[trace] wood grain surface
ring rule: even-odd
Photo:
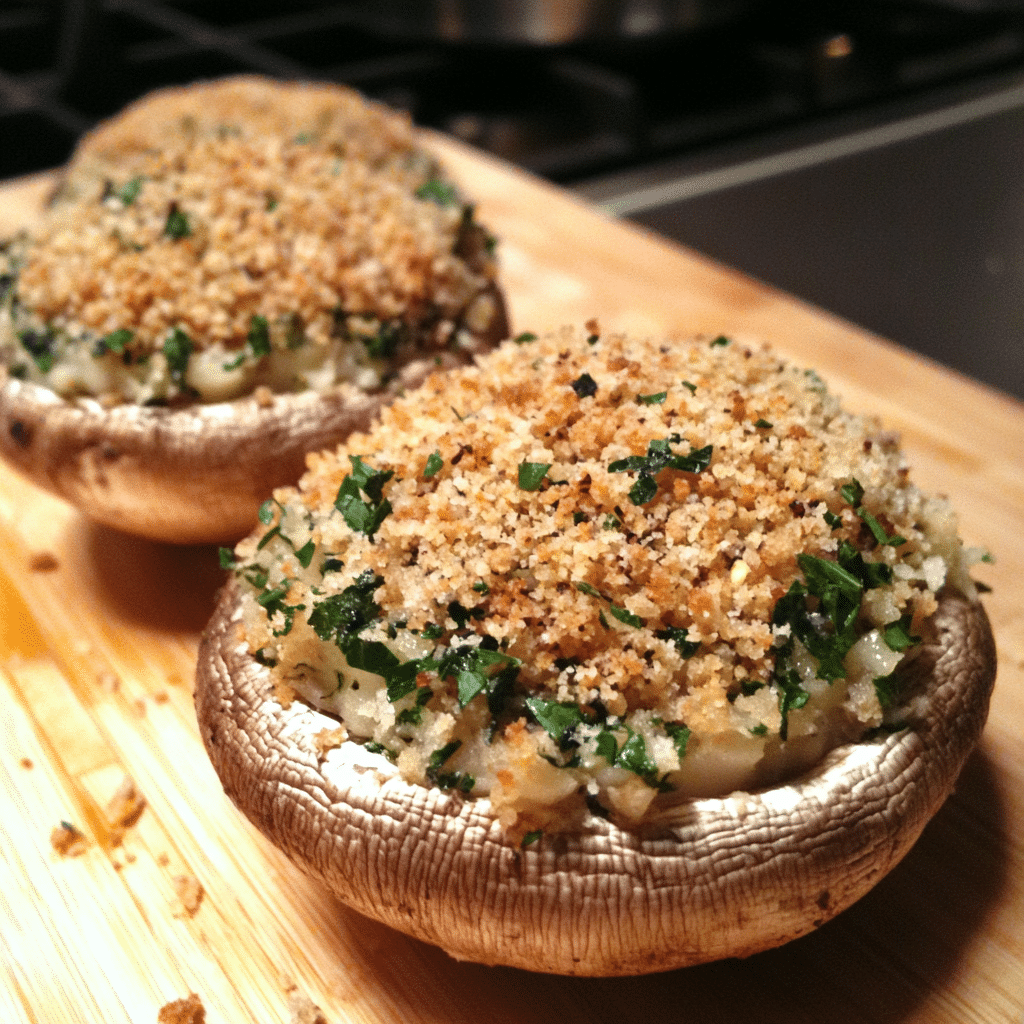
[[[3,718],[0,776],[0,1021],[154,1023],[162,1006],[196,992],[209,1022],[591,1024],[698,1022],[971,1022],[1021,1024],[1024,1013],[1024,407],[778,292],[589,208],[566,193],[443,138],[429,136],[497,236],[515,330],[540,330],[597,317],[602,328],[680,336],[703,331],[761,338],[823,375],[851,409],[876,413],[901,434],[920,484],[953,496],[967,541],[987,547],[996,560],[975,574],[993,589],[985,601],[997,636],[1000,670],[987,731],[952,797],[902,864],[861,902],[810,936],[758,957],[647,977],[573,980],[463,963],[350,912],[303,875],[249,826],[225,799],[199,740],[190,696],[196,644],[222,578],[215,549],[163,547],[102,529],[0,466],[0,712]],[[46,176],[0,186],[0,235],[29,219],[48,187]],[[127,776],[146,801],[133,823],[112,822],[107,805]],[[83,834],[78,855],[58,854],[49,837],[64,821]]]

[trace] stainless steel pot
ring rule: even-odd
[[[360,18],[368,29],[389,34],[464,43],[554,45],[593,39],[638,39],[689,31],[725,21],[753,5],[756,0],[490,0],[361,0]]]

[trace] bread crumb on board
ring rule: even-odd
[[[38,551],[31,553],[29,559],[29,567],[32,572],[50,572],[58,569],[60,565],[58,558],[52,552],[46,551]]]
[[[126,831],[137,823],[146,806],[146,799],[138,790],[133,780],[127,774],[110,799],[105,809],[105,818],[111,830],[112,841],[119,842]]]
[[[297,984],[286,979],[285,984],[285,990],[288,996],[289,1024],[328,1024],[327,1018],[320,1007],[304,993],[299,990]]]
[[[205,1009],[199,996],[195,993],[190,993],[187,997],[167,1003],[158,1011],[157,1024],[204,1024],[206,1017]]]
[[[192,917],[197,913],[205,893],[203,886],[193,875],[180,875],[175,877],[173,881],[177,904],[174,916],[178,918]]]
[[[59,825],[52,830],[50,836],[51,847],[59,854],[65,857],[75,857],[84,853],[89,845],[85,835],[69,822],[61,821]]]

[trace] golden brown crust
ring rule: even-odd
[[[273,700],[269,671],[252,658],[239,634],[236,585],[226,587],[200,646],[195,697],[202,737],[229,796],[254,823],[301,866],[356,909],[463,958],[555,973],[587,975],[639,974],[760,952],[814,929],[862,896],[899,862],[948,795],[985,722],[995,671],[995,647],[982,605],[945,591],[935,617],[936,632],[914,663],[914,727],[833,750],[818,767],[791,783],[760,792],[689,800],[669,810],[643,833],[623,831],[603,818],[590,817],[578,834],[546,837],[524,849],[504,837],[486,801],[404,783],[387,761],[350,740],[324,757],[314,738],[331,721],[297,701],[285,710]]]

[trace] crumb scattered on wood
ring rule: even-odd
[[[288,1007],[290,1014],[289,1024],[328,1024],[327,1019],[321,1009],[304,993],[300,991],[294,982],[286,981],[285,990],[288,996]]]
[[[105,817],[111,831],[111,840],[116,846],[128,829],[136,824],[146,805],[145,797],[137,790],[134,782],[129,776],[125,776],[122,782],[109,801],[105,809]]]
[[[120,688],[120,679],[114,672],[107,670],[101,672],[96,676],[96,681],[99,687],[106,692],[111,693],[116,693]]]
[[[162,852],[156,856],[156,862],[158,866],[165,867],[169,864],[170,860],[169,856],[166,852]]]
[[[169,702],[169,694],[165,691],[161,690],[153,694],[153,700],[155,704],[163,704]]]
[[[166,1004],[160,1009],[157,1018],[157,1024],[203,1024],[206,1020],[205,1009],[199,996],[195,993],[191,993],[186,998],[173,1001]]]
[[[178,875],[173,880],[174,887],[177,900],[177,907],[174,913],[175,918],[193,917],[198,910],[204,895],[204,890],[201,884],[193,875]]]
[[[56,556],[52,552],[46,551],[38,551],[32,553],[29,558],[29,567],[31,571],[38,572],[50,572],[59,568],[59,562]]]
[[[51,831],[50,840],[53,849],[62,856],[69,857],[78,856],[85,852],[88,844],[86,837],[73,825],[67,821],[63,821]]]
[[[32,760],[28,757],[22,757],[19,762],[20,766],[24,769],[28,770],[33,768],[34,764]]]

